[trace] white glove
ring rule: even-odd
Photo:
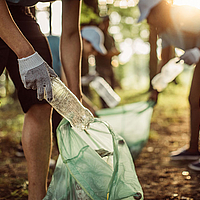
[[[57,77],[57,75],[52,68],[49,67],[49,66],[37,52],[36,52],[30,56],[26,57],[27,58],[18,59],[19,66],[19,70],[23,84],[26,89],[32,89],[36,90],[37,88],[37,98],[40,100],[44,99],[44,95],[45,95],[44,91],[46,90],[46,96],[48,101],[50,101],[53,99],[53,95],[52,90],[50,77]]]
[[[196,46],[195,48],[184,51],[186,52],[179,58],[183,60],[184,60],[185,63],[189,65],[191,65],[195,63],[195,64],[199,62],[200,58],[200,51]]]

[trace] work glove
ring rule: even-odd
[[[46,97],[49,102],[53,100],[53,95],[50,77],[57,77],[57,75],[52,68],[49,67],[49,66],[37,52],[36,52],[30,56],[26,57],[27,58],[18,59],[20,75],[25,88],[30,89],[37,90],[37,98],[40,100],[44,99],[45,91],[46,93]]]
[[[186,52],[179,58],[185,61],[183,62],[189,65],[195,64],[199,62],[200,58],[200,51],[196,46],[195,48],[184,51]]]

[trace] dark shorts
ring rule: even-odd
[[[52,68],[52,59],[49,46],[46,38],[42,33],[40,30],[39,26],[36,22],[34,18],[29,11],[28,8],[23,7],[19,6],[9,6],[12,15],[16,23],[22,32],[35,49]],[[18,98],[20,102],[22,108],[25,113],[27,112],[32,105],[37,104],[41,104],[48,103],[44,100],[40,102],[37,98],[37,94],[36,90],[26,89],[24,87],[20,77],[18,65],[17,57],[13,51],[7,46],[1,38],[0,39],[0,75],[2,74],[5,68],[6,67],[13,82],[17,90]]]

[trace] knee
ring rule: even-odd
[[[33,117],[42,121],[45,120],[49,120],[51,117],[52,112],[52,108],[49,104],[45,103],[47,104],[36,104],[31,107],[26,114],[27,115]]]

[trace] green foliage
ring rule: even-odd
[[[109,11],[108,12],[110,13],[114,11],[118,13],[120,15],[124,17],[128,17],[130,16],[134,18],[137,18],[139,15],[139,11],[137,6],[133,7],[129,7],[125,9],[119,7],[115,7],[112,5],[111,4],[108,8]]]
[[[82,4],[81,15],[81,20],[80,18],[81,22],[79,23],[84,24],[89,24],[91,22],[98,24],[100,19],[99,18],[98,14],[95,13],[93,8],[88,6],[83,2]]]
[[[0,120],[0,137],[5,136],[13,135],[14,133],[15,137],[13,139],[19,140],[20,136],[21,138],[21,133],[24,119],[24,115],[18,101],[14,101],[11,97],[8,96],[4,98],[0,98],[0,118],[5,120]]]
[[[125,9],[119,8],[120,7],[115,7],[112,5],[108,5],[108,10],[107,14],[109,15],[113,12],[117,12],[121,17],[120,23],[115,25],[120,27],[121,32],[123,36],[123,39],[128,38],[132,38],[132,39],[140,37],[140,32],[149,28],[146,22],[140,23],[138,25],[137,20],[139,16],[139,11],[137,6],[133,7],[129,7]],[[100,21],[98,14],[96,14],[94,8],[90,7],[83,2],[82,4],[81,15],[81,24],[87,24],[91,22],[94,23],[98,24]]]
[[[12,192],[11,191],[11,195],[14,199],[15,197],[15,200],[19,200],[23,197],[27,197],[28,195],[28,190],[24,190],[18,189],[16,190]]]
[[[114,7],[113,5],[108,7],[109,11],[108,12],[110,15],[112,12],[116,12],[121,16],[121,20],[119,24],[117,25],[120,27],[121,31],[122,34],[124,39],[126,38],[130,38],[134,39],[140,37],[140,32],[145,29],[150,29],[145,21],[141,23],[137,23],[137,20],[139,16],[139,10],[137,6],[133,7],[129,7],[125,9],[120,8],[118,7]],[[132,17],[132,21],[131,19]]]

